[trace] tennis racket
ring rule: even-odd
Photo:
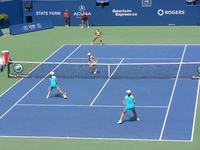
[[[125,105],[126,104],[126,100],[124,99],[122,99],[122,103]]]
[[[101,30],[100,36],[101,35],[103,35],[104,31]]]

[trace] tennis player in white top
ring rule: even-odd
[[[95,72],[92,73],[95,74],[97,73],[97,70],[94,66],[98,63],[97,59],[93,56],[92,57],[91,53],[86,54],[88,55],[88,63],[91,63],[89,67],[91,69]]]

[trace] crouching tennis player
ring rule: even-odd
[[[98,62],[96,58],[97,57],[92,56],[91,53],[86,54],[88,55],[88,63],[91,63],[89,67],[91,69],[95,72],[92,73],[95,74],[97,73],[97,69],[94,67]]]
[[[66,99],[68,97],[64,94],[66,93],[63,93],[63,92],[57,84],[58,83],[57,79],[54,75],[55,73],[54,72],[50,72],[49,76],[50,75],[49,79],[50,81],[50,88],[47,95],[47,99],[48,99],[53,89],[56,89],[64,96],[62,97]]]
[[[119,121],[118,120],[117,124],[121,124],[122,122],[122,120],[124,116],[127,111],[132,111],[135,116],[138,122],[139,120],[139,119],[138,115],[135,110],[135,107],[136,101],[134,97],[134,95],[133,97],[130,90],[128,90],[126,91],[127,95],[125,97],[125,102],[124,102],[126,106],[125,107],[121,114]]]

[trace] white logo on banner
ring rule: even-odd
[[[26,26],[23,26],[23,30],[28,30],[28,26],[24,25]]]
[[[152,0],[142,0],[142,6],[145,7],[151,7],[152,5]]]
[[[157,12],[157,13],[159,16],[168,15],[185,15],[186,11],[184,10],[167,10],[159,9]]]
[[[78,10],[82,12],[86,10],[86,7],[84,5],[80,5],[78,8]]]
[[[4,3],[5,2],[9,2],[14,0],[0,0],[0,2]]]
[[[40,16],[50,15],[57,16],[61,15],[61,11],[48,11],[50,12],[46,11],[36,11],[36,15],[42,15]]]
[[[42,28],[42,27],[41,23],[36,23],[38,24],[33,24],[25,25],[23,26],[23,30],[26,30],[24,31],[29,30],[35,30],[37,28]]]
[[[42,28],[42,27],[41,23],[37,23],[36,26],[38,28]]]
[[[33,30],[37,27],[36,26],[35,24],[30,24],[32,25],[28,25],[28,28],[32,30]]]
[[[164,13],[165,12],[161,9],[160,8],[157,12],[159,16],[162,16]]]
[[[92,12],[85,12],[85,9],[86,11],[86,7],[84,5],[80,5],[78,8],[79,11],[78,12],[74,12],[74,14],[73,15],[77,17],[75,18],[81,18],[81,16],[85,13],[87,14],[88,16],[93,14],[90,13]]]
[[[114,12],[115,16],[123,17],[132,16],[137,16],[138,14],[131,11],[133,10],[124,10],[126,9],[119,10],[113,9],[112,12],[113,14]]]

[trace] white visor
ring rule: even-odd
[[[55,73],[54,72],[50,72],[50,75],[54,75]]]
[[[131,93],[131,90],[127,90],[126,93],[129,94]]]

